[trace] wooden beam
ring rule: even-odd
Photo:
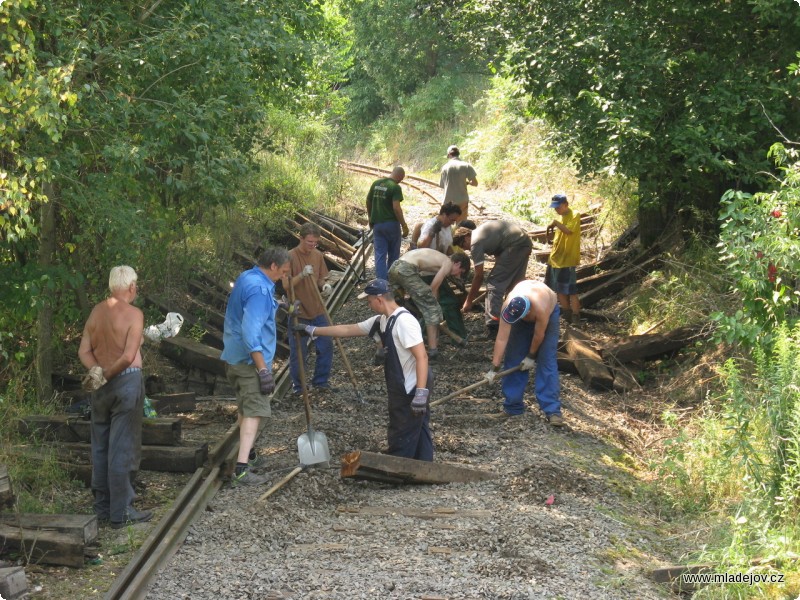
[[[71,442],[80,442],[91,443],[90,421],[67,415],[32,415],[19,420],[18,429],[21,434],[31,436],[48,441]],[[180,444],[182,435],[181,430],[182,420],[177,418],[144,418],[142,425],[142,443],[146,445],[158,445],[175,446]]]
[[[586,385],[595,389],[608,390],[613,389],[614,377],[602,360],[601,355],[587,342],[579,331],[567,325],[564,336],[566,352],[573,361],[578,372]]]
[[[23,555],[26,562],[34,564],[38,563],[60,565],[78,568],[83,567],[85,545],[82,538],[76,535],[50,531],[22,529],[0,523],[0,536],[4,541],[5,549],[16,551]]]
[[[179,392],[181,393],[161,394],[155,394],[151,396],[151,402],[155,410],[160,414],[172,414],[184,412],[195,412],[197,405],[196,392]]]
[[[53,531],[73,535],[83,539],[85,544],[90,545],[98,539],[98,520],[96,515],[56,514],[21,513],[0,513],[0,523],[13,527],[34,530],[42,530]]]
[[[142,446],[140,469],[159,472],[193,472],[204,464],[208,456],[208,442],[197,446]],[[77,443],[65,443],[58,446],[68,454],[88,462],[91,455],[91,444]]]
[[[656,269],[662,264],[662,258],[659,254],[642,262],[634,265],[624,270],[602,284],[595,287],[584,293],[579,295],[580,302],[582,307],[589,307],[603,299],[610,297],[622,290],[628,285],[644,278],[647,274]]]
[[[28,589],[27,581],[24,568],[20,566],[6,567],[0,568],[0,596],[6,600],[18,600],[27,597]]]
[[[633,360],[653,360],[671,354],[695,341],[707,338],[710,334],[710,327],[705,330],[703,324],[695,324],[676,329],[666,334],[645,334],[628,336],[605,346],[602,350],[602,355],[607,362],[627,363]]]
[[[13,506],[15,499],[7,467],[6,465],[0,463],[0,508]]]
[[[161,340],[159,347],[160,353],[185,366],[197,368],[225,378],[225,362],[220,359],[221,351],[198,342],[190,338],[179,336]]]
[[[481,481],[493,478],[497,475],[492,473],[454,465],[417,460],[382,454],[356,450],[345,455],[342,459],[341,477],[377,481],[398,483],[433,484]]]

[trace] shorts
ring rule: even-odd
[[[242,364],[226,364],[226,377],[236,393],[238,411],[242,416],[247,418],[256,417],[271,417],[271,395],[262,395],[260,391],[260,380],[254,365]]]
[[[549,267],[550,279],[547,283],[550,288],[554,290],[557,294],[568,295],[577,295],[576,270],[576,266],[571,267],[555,268]]]

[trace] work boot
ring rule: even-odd
[[[573,311],[569,309],[562,309],[561,313],[561,317],[564,322],[570,324],[574,324],[573,317]]]
[[[373,366],[379,366],[385,363],[386,356],[386,352],[387,352],[385,348],[379,348],[375,353],[373,359]]]
[[[429,362],[437,362],[439,358],[439,353],[438,349],[432,349],[427,352]]]
[[[495,322],[487,323],[486,330],[486,340],[492,341],[496,340],[497,335],[499,327],[499,324]]]
[[[580,313],[574,312],[573,313],[571,318],[571,322],[572,326],[576,327],[580,326],[581,323],[580,318]]]
[[[126,518],[120,522],[116,522],[112,521],[110,525],[112,529],[121,529],[130,524],[131,525],[138,523],[150,521],[153,515],[152,511],[139,511],[131,506],[126,510]]]
[[[554,427],[564,427],[564,422],[563,418],[560,414],[552,414],[547,417],[548,422]]]
[[[253,473],[249,468],[238,474],[234,473],[231,478],[231,487],[236,487],[244,485],[249,486],[262,485],[270,479],[264,475],[258,475]]]

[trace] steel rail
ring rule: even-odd
[[[407,180],[410,179],[425,183],[427,185],[438,188],[438,184],[412,175],[408,175],[399,183],[419,192],[429,203],[433,202],[437,205],[441,205],[442,201],[431,193],[419,186],[408,182]],[[348,163],[345,161],[340,161],[340,166],[344,169],[352,172],[371,175],[387,175],[392,174],[390,170],[366,166],[355,163]]]
[[[104,597],[107,600],[139,600],[146,596],[149,584],[158,571],[179,548],[185,539],[190,526],[203,511],[222,485],[225,466],[231,464],[238,452],[239,426],[234,424],[211,450],[206,465],[197,469],[167,512],[150,533],[126,567],[117,577]],[[372,244],[371,231],[363,236],[361,244],[350,260],[334,292],[327,302],[329,312],[333,313],[343,305],[350,293],[362,279]],[[283,398],[291,383],[287,361],[278,373],[273,398]],[[267,425],[263,420],[259,432]]]

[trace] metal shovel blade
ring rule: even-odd
[[[327,438],[323,432],[316,431],[309,427],[308,431],[300,436],[297,441],[299,458],[300,464],[305,466],[318,465],[325,467],[329,467],[330,456]]]

